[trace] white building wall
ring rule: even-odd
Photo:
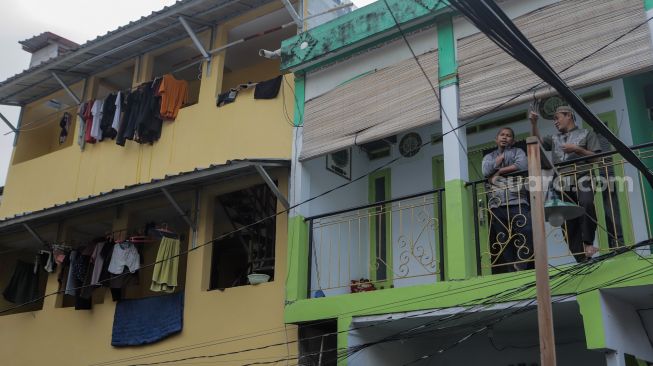
[[[56,57],[58,54],[58,49],[59,45],[52,43],[37,51],[32,54],[30,62],[30,68],[50,59]]]
[[[433,189],[432,162],[433,157],[442,155],[442,145],[438,143],[425,145],[416,156],[409,158],[400,157],[397,144],[392,145],[391,157],[370,161],[365,152],[358,147],[352,147],[352,178],[356,181],[310,202],[306,215],[311,216],[341,210],[369,203],[368,187],[369,181],[367,174],[387,165],[391,172],[392,197],[399,197]],[[320,262],[313,258],[313,285],[317,289],[316,265],[320,272],[322,286],[327,296],[350,292],[346,284],[353,279],[370,278],[369,249],[369,221],[364,217],[368,210],[361,210],[362,219],[347,220],[322,231],[323,252],[318,254]],[[392,224],[394,287],[400,287],[423,283],[431,283],[437,280],[437,276],[428,271],[434,268],[423,265],[427,260],[420,263],[416,253],[406,252],[406,246],[401,246],[402,239],[411,236],[418,237],[421,228],[415,224],[411,227],[400,222],[394,212]],[[612,89],[613,98],[590,104],[591,109],[598,114],[615,110],[619,123],[619,135],[627,145],[632,142],[622,80],[616,80],[577,91],[582,95],[592,91],[608,87]],[[310,197],[315,197],[349,181],[326,170],[326,157],[319,157],[304,163],[305,182],[309,182]],[[573,262],[560,230],[547,226],[550,263],[559,265]],[[643,206],[638,183],[635,179],[634,191],[629,193],[629,203],[636,239],[647,237]],[[490,129],[468,135],[468,153],[476,150],[478,146],[493,142],[496,133],[496,129]],[[527,104],[492,113],[478,123],[491,120],[527,109]],[[439,123],[417,129],[424,143],[429,141],[434,133],[440,130]],[[427,229],[428,237],[421,237],[422,243],[430,243],[425,247],[437,251],[437,232]],[[517,135],[530,133],[530,124],[527,120],[510,124]],[[552,121],[542,120],[538,124],[543,135],[556,133]],[[421,207],[421,212],[428,212],[433,219],[434,207]],[[409,258],[407,266],[399,267]],[[399,134],[396,139],[400,141],[404,134]],[[320,239],[316,231],[314,241]],[[634,174],[632,167],[626,173]],[[488,238],[481,238],[483,244]],[[405,211],[404,220],[409,215]],[[340,287],[332,288],[336,283]]]

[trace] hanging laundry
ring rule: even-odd
[[[86,123],[85,122],[84,115],[87,102],[86,104],[85,102],[80,104],[77,113],[78,123],[79,127],[77,139],[77,142],[80,147],[81,150],[83,151],[85,144]]]
[[[184,295],[182,291],[174,294],[138,299],[119,301],[115,308],[111,343],[113,347],[132,346],[154,343],[171,335],[182,331],[183,325]]]
[[[109,272],[115,274],[123,274],[125,267],[131,272],[137,271],[140,267],[140,256],[134,244],[128,242],[125,242],[114,245],[111,260],[108,269]]]
[[[102,135],[101,122],[103,114],[102,110],[104,102],[103,100],[95,100],[92,107],[91,112],[93,116],[92,124],[91,129],[91,136],[97,141],[102,141]]]
[[[161,240],[154,267],[151,287],[150,290],[156,292],[174,292],[178,284],[177,282],[179,262],[180,243],[179,239],[164,236]]]
[[[44,251],[46,252],[42,252],[42,255],[48,257],[45,260],[44,270],[49,273],[53,273],[54,272],[56,268],[56,264],[54,260],[54,256],[53,251]]]
[[[279,92],[281,85],[282,81],[282,77],[281,75],[277,77],[266,81],[257,83],[255,88],[254,99],[272,99],[276,98]]]
[[[234,102],[238,94],[238,90],[233,88],[228,91],[219,95],[217,101],[217,107],[221,107],[227,104],[232,103]]]
[[[71,272],[73,276],[73,285],[75,300],[75,310],[89,310],[92,308],[91,293],[91,287],[89,286],[89,271],[90,257],[86,250],[79,254],[74,264],[71,268]]]
[[[33,272],[34,264],[18,260],[16,263],[13,274],[7,286],[3,292],[3,297],[8,301],[17,304],[22,304],[32,301],[38,297],[38,290],[39,284],[38,273]]]
[[[152,143],[158,140],[160,137],[162,126],[162,120],[159,115],[160,113],[160,98],[156,95],[161,79],[150,82],[144,83],[131,93],[127,101],[129,112],[126,111],[123,123],[125,126],[122,136],[117,139],[116,143],[122,146],[126,140],[135,140],[140,143]]]
[[[59,123],[59,125],[61,129],[59,137],[59,144],[63,144],[65,141],[68,135],[68,130],[70,129],[71,121],[71,116],[68,112],[64,112],[64,113]]]
[[[111,126],[113,130],[114,130],[116,135],[119,133],[122,119],[121,118],[122,107],[124,102],[124,94],[120,91],[119,91],[116,96],[115,103],[114,102],[115,110],[115,111]]]
[[[85,119],[85,143],[89,143],[93,144],[96,143],[96,139],[92,136],[91,132],[93,124],[93,114],[92,110],[95,103],[94,99],[90,99],[86,104],[83,115]]]
[[[114,301],[118,301],[122,299],[123,295],[123,291],[126,287],[139,284],[139,280],[137,272],[140,268],[140,255],[137,249],[133,243],[126,241],[126,242],[114,244],[113,248],[107,269],[108,275],[108,284],[111,289],[112,297]]]
[[[169,120],[175,120],[179,110],[187,101],[188,95],[188,83],[184,80],[178,80],[170,74],[165,74],[162,79],[157,94],[161,96],[160,116],[164,119]]]
[[[100,122],[100,126],[101,134],[103,139],[114,139],[116,135],[116,131],[113,129],[112,124],[115,116],[116,110],[116,104],[117,94],[111,92],[104,101],[102,107],[102,114]]]
[[[68,272],[66,280],[64,294],[66,295],[75,296],[74,271],[75,266],[78,258],[78,254],[79,254],[77,250],[72,250],[69,255],[67,264]]]
[[[100,278],[104,264],[105,259],[103,255],[103,250],[107,242],[101,242],[96,245],[92,254],[91,255],[91,261],[93,264],[93,268],[91,276],[91,282],[90,280],[91,285],[98,286],[100,285]]]
[[[126,140],[132,140],[134,136],[136,116],[138,112],[141,97],[141,93],[136,89],[125,96],[125,103],[123,117],[116,140],[116,144],[121,146],[125,145]]]

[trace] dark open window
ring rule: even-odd
[[[299,324],[299,364],[304,365],[320,365],[324,366],[337,364],[337,320],[333,319],[310,323]]]
[[[214,241],[213,246],[210,285],[210,289],[221,289],[249,284],[248,274],[261,274],[269,276],[269,280],[273,281],[275,260],[275,230],[276,222],[275,218],[262,220],[276,213],[276,198],[267,185],[261,184],[216,197],[216,208],[214,225],[216,236],[220,237],[226,233],[237,231],[227,236]]]

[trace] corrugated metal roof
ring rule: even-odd
[[[81,197],[73,201],[69,201],[36,211],[22,213],[0,220],[0,234],[26,223],[42,224],[52,220],[59,220],[64,215],[78,214],[93,209],[97,209],[99,204],[105,207],[112,206],[137,199],[142,199],[161,194],[161,188],[165,188],[172,192],[193,188],[235,178],[241,176],[258,174],[254,167],[258,165],[265,168],[290,168],[290,161],[282,159],[244,159],[228,161],[224,164],[214,165],[204,168],[196,168],[191,171],[184,172],[174,175],[167,175],[161,179],[154,179],[149,182],[130,185],[117,189],[85,197]]]
[[[62,79],[69,85],[82,80],[84,76],[96,74],[140,55],[189,37],[177,17],[183,16],[189,19],[189,24],[196,33],[210,28],[202,23],[218,24],[252,9],[274,1],[273,0],[181,0],[173,4],[125,25],[87,42],[75,50],[37,65],[7,79],[0,83],[0,104],[17,105],[25,105],[62,88],[53,78],[50,72],[57,71]],[[192,22],[192,18],[199,22]]]
[[[19,42],[18,43],[22,45],[22,49],[28,52],[33,53],[37,51],[50,44],[50,41],[54,41],[58,43],[63,46],[67,50],[75,50],[79,48],[79,44],[60,36],[55,34],[51,32],[44,32],[40,34]]]

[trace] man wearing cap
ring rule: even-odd
[[[540,139],[544,149],[552,152],[553,163],[555,164],[592,155],[601,151],[600,141],[594,132],[577,127],[573,110],[568,106],[559,106],[556,110],[554,117],[554,125],[559,132],[553,135],[541,136],[537,124],[539,115],[531,110],[530,117],[532,129],[532,134]],[[572,201],[585,209],[585,214],[576,219],[565,221],[568,246],[577,262],[582,262],[593,256],[599,250],[593,246],[596,228],[596,212],[594,202],[594,195],[591,178],[589,171],[575,173],[564,185],[562,191],[562,199],[566,201]]]

